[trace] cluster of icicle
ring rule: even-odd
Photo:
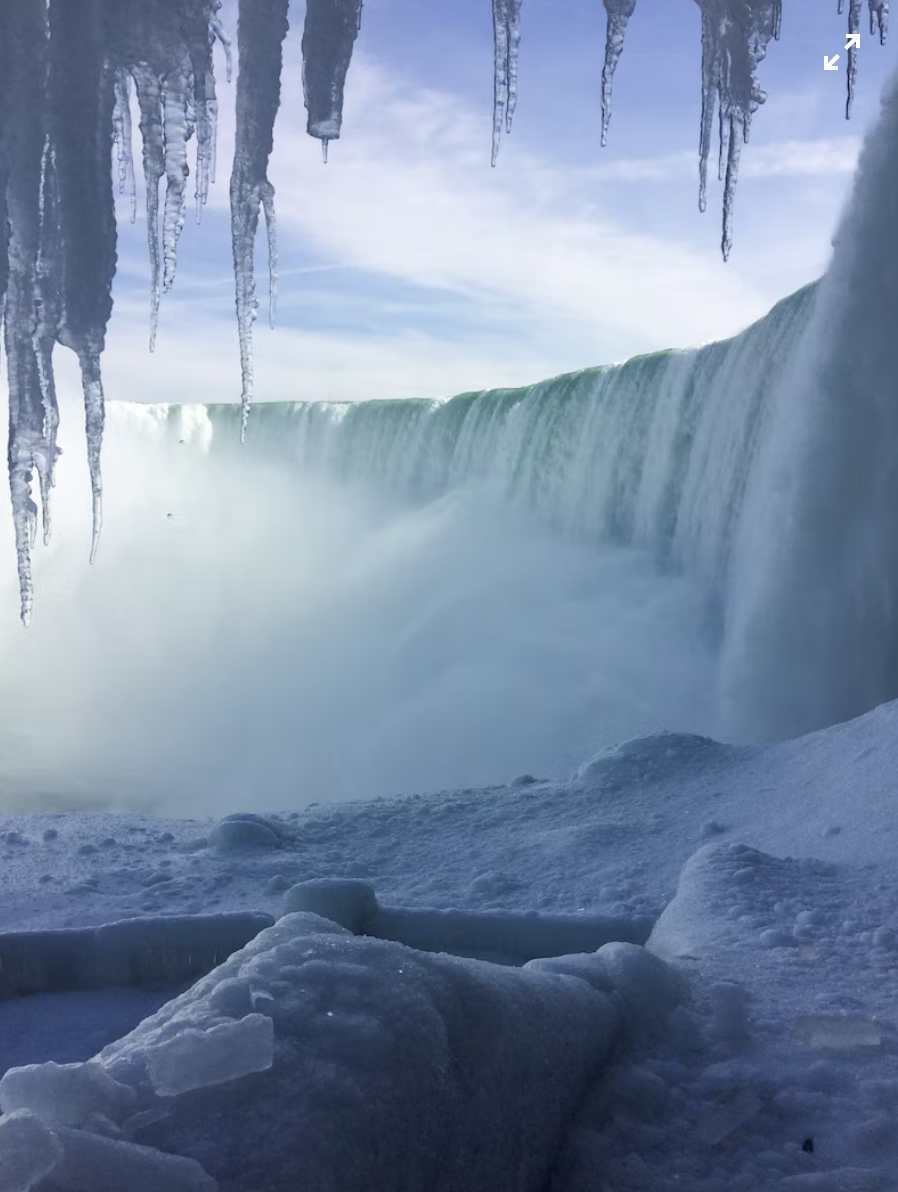
[[[6,0],[0,0],[0,315],[4,331],[10,407],[9,468],[23,621],[29,623],[33,600],[31,554],[37,534],[38,508],[31,491],[37,473],[45,542],[49,536],[58,418],[51,357],[56,342],[75,350],[81,365],[93,507],[93,559],[101,524],[100,450],[105,416],[100,361],[112,305],[111,293],[116,261],[116,226],[111,152],[116,145],[118,187],[131,193],[133,220],[136,201],[131,145],[131,94],[139,110],[151,275],[150,346],[154,346],[160,297],[175,281],[178,241],[187,215],[188,143],[195,140],[194,195],[198,218],[215,175],[216,93],[212,54],[217,40],[224,46],[230,78],[229,42],[220,24],[221,0]],[[239,75],[236,90],[236,149],[231,181],[232,234],[242,378],[242,425],[245,432],[253,385],[252,328],[258,310],[252,259],[260,214],[265,216],[269,247],[271,320],[276,300],[276,244],[273,189],[267,175],[280,96],[282,48],[288,28],[288,0],[238,0]],[[704,209],[714,113],[718,111],[720,134],[719,172],[724,184],[724,258],[732,244],[732,210],[741,146],[748,140],[751,116],[765,98],[755,75],[771,38],[779,37],[782,0],[696,0],[701,10],[703,54],[699,205]],[[327,147],[341,132],[344,85],[361,18],[362,0],[307,0],[302,47],[307,130]],[[502,131],[510,131],[516,103],[522,0],[492,0],[494,31],[494,95],[492,160],[495,165]],[[637,0],[603,0],[609,18],[602,83],[602,144],[610,126],[612,81]],[[885,38],[889,0],[868,0],[871,30]],[[862,0],[849,0],[849,30],[859,29]],[[849,50],[849,110],[856,74],[856,49]],[[165,180],[165,195],[160,224],[160,185]]]

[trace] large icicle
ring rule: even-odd
[[[147,196],[147,231],[151,268],[151,309],[150,348],[155,347],[160,298],[174,283],[177,264],[177,247],[186,216],[186,184],[189,173],[187,143],[195,131],[197,138],[196,199],[199,210],[205,202],[213,170],[217,104],[212,67],[212,50],[216,36],[226,42],[218,17],[221,0],[103,0],[109,29],[110,60],[118,70],[120,92],[122,76],[130,75],[136,83],[143,148],[143,165]],[[160,243],[159,186],[165,176],[166,190]]]
[[[209,184],[214,181],[215,171],[218,106],[213,66],[213,50],[216,40],[221,41],[226,53],[228,65],[227,76],[230,80],[230,42],[217,15],[221,7],[221,0],[183,0],[182,31],[188,47],[193,81],[193,98],[197,141],[196,156],[196,216],[199,223],[203,206],[207,203]]]
[[[132,144],[132,123],[130,106],[131,90],[131,75],[126,69],[121,68],[116,71],[115,90],[116,100],[113,118],[114,141],[117,149],[119,193],[123,194],[127,191],[130,197],[131,217],[131,224],[136,222],[137,207],[136,184],[133,161]]]
[[[253,389],[252,328],[258,307],[254,276],[254,248],[260,213],[264,209],[269,236],[269,259],[272,300],[274,295],[276,260],[274,233],[274,190],[266,175],[273,145],[273,128],[280,102],[280,79],[282,64],[282,45],[288,29],[288,0],[240,0],[238,24],[239,70],[237,84],[237,115],[235,153],[230,189],[232,235],[242,379],[242,437],[246,430]]]
[[[517,98],[518,58],[521,33],[521,0],[492,0],[494,35],[494,96],[491,165],[496,166],[503,127],[510,134]]]
[[[116,71],[106,52],[105,0],[84,0],[76,7],[67,0],[50,0],[50,64],[49,89],[52,137],[57,170],[62,251],[63,306],[58,339],[77,354],[81,368],[93,509],[92,562],[96,554],[102,520],[100,454],[104,424],[103,392],[100,377],[100,360],[112,307],[112,286],[116,265],[116,232],[113,182],[110,167],[116,94]]]
[[[361,20],[362,0],[307,0],[305,24],[302,42],[304,95],[307,112],[307,130],[309,135],[322,139],[323,161],[327,161],[328,142],[339,138],[342,122],[345,81]]]
[[[879,34],[880,44],[884,44],[888,28],[889,0],[868,0],[870,34]],[[846,119],[850,119],[857,78],[858,50],[856,41],[850,40],[848,51]],[[859,35],[861,11],[863,0],[849,0],[848,27],[849,35]],[[840,14],[844,11],[844,0],[839,0],[838,10]]]
[[[47,416],[47,404],[53,400],[52,386],[42,382],[42,366],[49,354],[45,340],[46,323],[40,311],[41,225],[45,209],[41,190],[48,165],[44,83],[47,58],[46,6],[43,0],[1,0],[0,7],[0,153],[3,159],[8,227],[4,321],[9,397],[8,463],[22,619],[28,625],[33,605],[31,554],[37,530],[37,508],[32,495],[33,472],[37,469],[49,482],[55,457],[55,424]]]
[[[607,134],[612,112],[612,86],[614,74],[623,49],[627,24],[635,9],[636,0],[603,0],[608,17],[607,24],[605,58],[602,76],[602,119],[601,146],[605,146],[607,142]]]
[[[703,212],[706,206],[707,170],[715,106],[719,107],[720,148],[718,174],[724,185],[722,249],[723,258],[727,261],[732,244],[733,207],[742,145],[748,142],[752,115],[766,98],[755,75],[756,68],[766,55],[768,41],[780,38],[782,0],[695,0],[702,12],[702,103],[700,142],[700,173],[699,206]]]

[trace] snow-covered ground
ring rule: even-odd
[[[0,1159],[64,1149],[67,1165],[33,1186],[7,1171],[5,1188],[100,1190],[166,1182],[173,1188],[276,1189],[302,1173],[313,1189],[543,1188],[549,1171],[551,1192],[818,1190],[849,1192],[898,1188],[898,869],[894,856],[898,831],[898,705],[887,705],[856,721],[772,747],[733,748],[692,737],[661,735],[606,751],[564,785],[518,779],[506,786],[328,806],[274,815],[252,830],[136,815],[58,812],[0,817],[0,931],[85,928],[136,917],[251,911],[280,921],[196,985],[41,993],[0,1002],[0,1070],[48,1061],[79,1063],[104,1050],[100,1066],[7,1078],[0,1087],[3,1110],[42,1105],[39,1119],[20,1112],[0,1120]],[[670,966],[642,970],[636,945],[612,944],[589,959],[530,963],[523,969],[421,952],[387,940],[359,937],[295,910],[284,893],[299,882],[335,878],[366,882],[387,907],[466,912],[519,912],[625,922],[657,920],[647,947]],[[146,1175],[117,1176],[112,1138],[182,1156],[161,1174],[150,1150]],[[418,915],[422,928],[453,917]],[[199,1032],[218,1029],[218,1046]]]

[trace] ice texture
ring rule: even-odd
[[[55,1134],[40,1119],[30,1112],[20,1111],[0,1116],[0,1186],[6,1192],[31,1192],[59,1163],[63,1154],[63,1148]]]
[[[179,915],[126,919],[91,929],[64,929],[0,933],[0,1000],[44,992],[61,992],[117,986],[174,985],[208,972],[274,922],[266,914],[237,912],[214,915]]]
[[[245,435],[253,391],[252,326],[257,313],[253,259],[260,212],[264,210],[268,234],[270,289],[270,322],[274,321],[276,294],[276,251],[274,189],[266,174],[273,146],[273,128],[280,102],[282,57],[282,45],[288,29],[288,0],[240,0],[238,29],[239,65],[236,102],[237,108],[235,155],[230,187],[231,223],[242,382],[242,435]]]
[[[153,1192],[218,1192],[218,1184],[196,1160],[92,1133],[61,1127],[53,1131],[53,1136],[62,1147],[63,1157],[52,1170],[52,1187],[67,1192],[120,1192]]]
[[[702,14],[702,97],[700,140],[700,172],[699,205],[703,212],[706,206],[707,174],[715,107],[719,118],[719,179],[724,182],[722,252],[724,260],[728,259],[732,244],[733,209],[742,145],[748,142],[752,115],[766,99],[754,71],[766,55],[769,41],[780,37],[782,0],[738,0],[737,4],[724,0],[697,0]]]
[[[134,1091],[111,1078],[96,1062],[61,1064],[51,1062],[10,1069],[0,1080],[0,1109],[5,1114],[28,1110],[49,1124],[80,1127],[93,1115],[97,1114],[114,1121],[121,1120],[133,1107],[136,1101]]]
[[[496,166],[502,129],[510,134],[517,98],[518,57],[521,34],[520,20],[522,0],[493,0],[494,50],[494,96],[491,164]]]
[[[604,66],[602,74],[602,124],[601,143],[604,148],[607,142],[607,133],[612,111],[612,87],[613,77],[623,48],[627,24],[635,9],[636,0],[603,0],[608,15]]]
[[[221,1022],[206,1029],[187,1028],[148,1052],[148,1071],[154,1091],[161,1096],[177,1096],[186,1091],[223,1083],[270,1068],[273,1061],[274,1033],[272,1019],[254,1012],[236,1021]]]

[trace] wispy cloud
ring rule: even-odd
[[[813,178],[852,174],[856,167],[862,139],[853,137],[800,141],[788,141],[758,146],[753,145],[744,152],[740,166],[740,176],[744,179],[775,178]],[[614,160],[590,170],[588,175],[596,182],[629,182],[648,183],[663,182],[674,178],[697,177],[697,158],[695,153],[685,151],[652,158]]]

